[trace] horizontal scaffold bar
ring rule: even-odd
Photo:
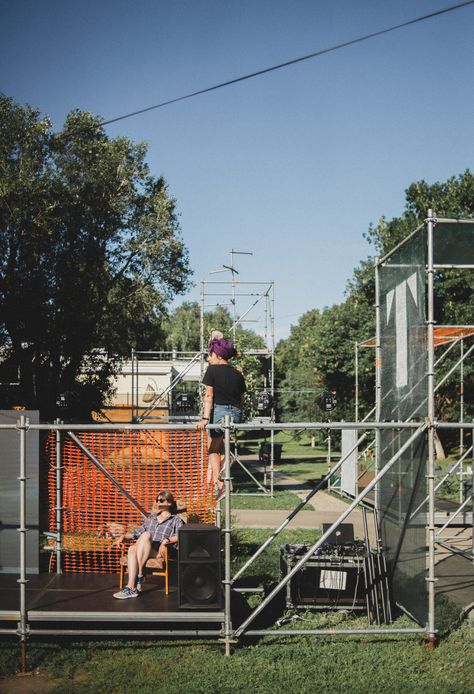
[[[335,422],[309,422],[287,423],[242,423],[229,425],[231,430],[259,430],[263,429],[276,431],[283,430],[301,430],[324,429],[339,430],[356,429],[360,430],[377,429],[417,429],[422,422],[395,422],[356,422]],[[150,430],[179,431],[196,430],[196,424],[153,424],[139,423],[133,424],[125,423],[121,424],[115,423],[93,424],[32,424],[27,424],[25,428],[33,430],[58,431],[133,431]],[[0,424],[0,429],[16,429],[20,428],[18,423]],[[222,424],[208,425],[207,429],[223,428]],[[465,426],[463,423],[455,426]]]

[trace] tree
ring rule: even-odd
[[[244,374],[246,382],[246,392],[244,400],[244,418],[250,418],[253,413],[253,399],[256,392],[263,389],[265,385],[265,379],[268,387],[268,366],[262,358],[248,353],[248,351],[265,349],[265,344],[263,338],[253,331],[237,325],[236,329],[235,344],[238,354],[233,363]],[[169,350],[199,352],[201,336],[201,313],[199,304],[195,302],[185,302],[174,310],[171,315],[164,320],[164,327],[166,334],[166,345]],[[206,350],[209,337],[212,330],[220,330],[228,339],[232,339],[232,318],[227,308],[223,306],[217,306],[214,310],[204,312],[203,319],[203,325],[204,349]]]
[[[161,320],[170,299],[187,288],[189,272],[188,257],[180,235],[175,200],[169,195],[165,179],[152,177],[145,161],[146,147],[122,137],[109,139],[96,116],[78,111],[70,113],[61,132],[53,133],[50,122],[33,108],[20,106],[4,95],[0,96],[0,337],[4,359],[2,379],[15,380],[19,371],[20,385],[9,398],[30,408],[39,408],[43,418],[56,417],[58,394],[67,394],[68,414],[83,418],[102,403],[108,392],[109,376],[115,372],[120,357],[127,355],[132,347],[155,348],[163,339]]]
[[[353,419],[354,405],[354,341],[360,342],[375,335],[375,304],[374,259],[369,257],[358,265],[347,285],[345,301],[321,312],[309,310],[292,330],[289,338],[278,345],[276,363],[281,393],[279,399],[283,419],[310,420],[320,419],[322,413],[316,408],[312,394],[300,392],[306,388],[335,390],[339,404],[335,412],[338,419]],[[474,176],[467,170],[459,176],[450,178],[447,182],[429,185],[424,181],[412,183],[406,191],[406,208],[402,215],[387,222],[386,217],[381,217],[377,225],[371,225],[365,237],[373,244],[378,255],[385,255],[423,222],[430,207],[439,216],[454,218],[470,218],[474,216]],[[435,285],[436,292],[435,317],[438,324],[474,324],[474,277],[471,271],[459,270],[443,270],[436,273]],[[362,414],[366,414],[374,404],[375,353],[370,348],[359,352],[360,397]],[[454,375],[437,395],[437,411],[439,416],[456,420],[459,416],[458,375]],[[474,375],[470,364],[465,364],[465,391],[466,413],[473,415],[470,404],[474,399]],[[444,359],[444,369],[448,370],[459,356],[453,353]],[[444,433],[445,443],[453,443]]]

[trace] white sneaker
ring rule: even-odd
[[[123,599],[136,598],[139,596],[139,592],[135,589],[132,589],[128,587],[125,587],[120,591],[114,594],[113,597],[117,599]]]

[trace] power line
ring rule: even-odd
[[[149,111],[157,109],[213,91],[247,80],[326,54],[362,42],[441,15],[460,9],[469,5],[474,4],[474,0],[469,0],[416,18],[339,44],[269,67],[196,91],[145,108],[108,120],[102,121],[101,125],[105,126]]]

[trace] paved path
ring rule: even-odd
[[[348,503],[320,490],[310,502],[315,510],[311,511],[303,510],[289,523],[288,528],[312,528],[320,530],[323,523],[332,523],[336,521],[347,507]],[[234,523],[237,527],[262,528],[278,528],[291,512],[287,510],[252,510],[232,509],[232,515]],[[293,491],[300,499],[304,499],[315,486],[290,477],[275,469],[274,474],[274,490],[283,489]],[[363,517],[361,510],[354,510],[343,522],[353,524],[355,538],[364,539]],[[368,513],[369,538],[372,543],[376,540],[373,524],[373,515]],[[253,473],[260,469],[256,460],[250,457],[245,461]],[[243,455],[242,460],[247,457]]]

